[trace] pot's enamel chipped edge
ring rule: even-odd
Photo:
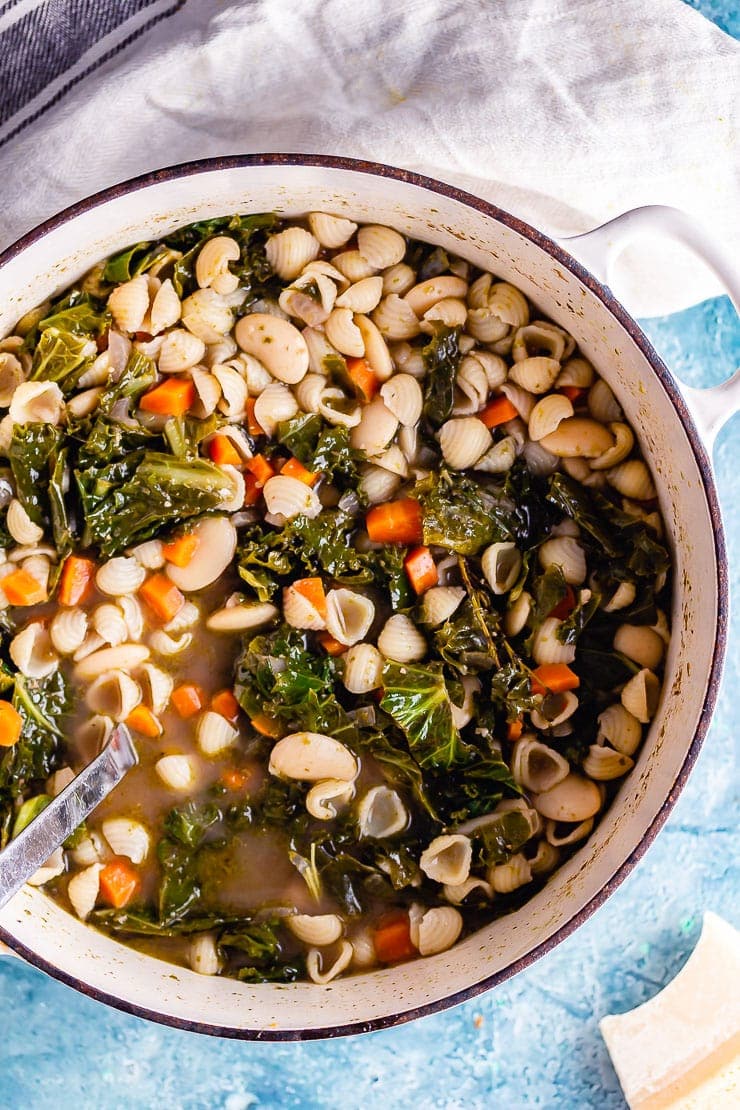
[[[26,888],[0,913],[0,936],[26,960],[84,993],[130,1013],[188,1030],[244,1039],[297,1040],[359,1033],[398,1024],[464,1001],[514,975],[575,931],[625,879],[662,827],[697,758],[716,700],[726,640],[728,591],[724,537],[708,454],[682,393],[636,323],[600,282],[558,244],[509,214],[458,189],[399,169],[336,157],[266,154],[193,163],[156,172],[93,196],[39,226],[0,256],[0,335],[28,307],[73,281],[98,259],[130,242],[156,237],[185,222],[227,212],[272,209],[291,215],[320,208],[372,222],[387,222],[408,233],[452,249],[520,286],[546,314],[570,329],[614,389],[639,434],[654,473],[675,556],[674,634],[662,703],[635,768],[591,838],[530,903],[475,934],[447,953],[319,987],[311,984],[249,986],[226,979],[203,977],[138,953],[81,924],[37,890]],[[691,408],[707,434],[739,404],[737,380],[691,401]],[[596,267],[615,229],[597,238],[590,262]]]

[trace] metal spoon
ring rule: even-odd
[[[119,724],[112,732],[107,744],[98,756],[0,853],[0,910],[122,779],[128,770],[139,761],[128,728]]]

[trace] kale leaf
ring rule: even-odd
[[[81,375],[92,363],[97,351],[89,337],[55,327],[49,326],[41,334],[34,351],[30,376],[30,380],[37,381],[55,381],[66,394],[74,389]]]
[[[464,555],[473,555],[492,542],[513,539],[513,529],[510,513],[499,494],[465,475],[450,472],[443,468],[416,484],[414,495],[423,505],[423,536],[425,545],[438,545]]]
[[[57,470],[60,447],[63,437],[61,429],[46,423],[15,424],[8,454],[15,484],[16,496],[34,523],[43,528],[47,528],[51,522],[50,483],[60,476]],[[61,487],[57,480],[56,496],[58,497]]]
[[[402,665],[389,661],[383,666],[383,696],[380,705],[403,731],[412,754],[421,768],[436,767],[450,767],[467,759],[466,747],[452,718],[452,705],[440,663],[426,666],[406,664]]]
[[[456,378],[460,360],[459,339],[460,329],[437,324],[433,337],[422,350],[422,356],[426,372],[425,378],[424,413],[429,423],[438,428],[450,416],[454,402]]]

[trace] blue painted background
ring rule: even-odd
[[[118,1110],[176,1110],[240,1110],[279,1107],[380,1110],[416,1105],[458,1110],[482,1107],[613,1108],[625,1105],[596,1024],[603,1014],[627,1010],[651,997],[677,973],[697,940],[703,909],[711,908],[740,924],[740,862],[735,851],[737,694],[740,674],[740,416],[721,432],[715,455],[717,480],[726,523],[734,597],[729,654],[719,706],[697,767],[664,830],[642,863],[599,912],[554,952],[508,984],[456,1009],[395,1030],[329,1043],[270,1045],[218,1041],[153,1025],[106,1008],[79,995],[12,958],[0,960],[0,1105],[7,1110]],[[643,321],[644,328],[676,376],[693,386],[716,384],[740,366],[740,327],[728,299],[722,297],[671,317]],[[740,36],[740,15],[735,0],[693,0],[693,5],[730,33]]]

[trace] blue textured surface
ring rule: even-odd
[[[0,960],[0,1105],[8,1110],[81,1108],[143,1110],[160,1105],[168,1110],[245,1110],[249,1107],[383,1108],[431,1104],[453,1110],[483,1107],[611,1108],[625,1105],[596,1024],[603,1014],[630,1009],[655,994],[676,974],[696,942],[703,910],[710,907],[737,924],[740,920],[740,864],[734,855],[736,692],[740,684],[740,420],[737,416],[720,435],[715,456],[717,482],[725,516],[734,598],[725,680],[717,712],[696,769],[666,826],[642,863],[598,913],[555,951],[512,981],[467,1005],[398,1029],[332,1043],[273,1045],[221,1042],[148,1024],[90,1001],[13,959]],[[675,376],[692,385],[715,385],[740,365],[740,327],[728,300],[719,298],[675,316],[642,322]],[[692,0],[692,4],[730,33],[740,33],[734,0]]]

